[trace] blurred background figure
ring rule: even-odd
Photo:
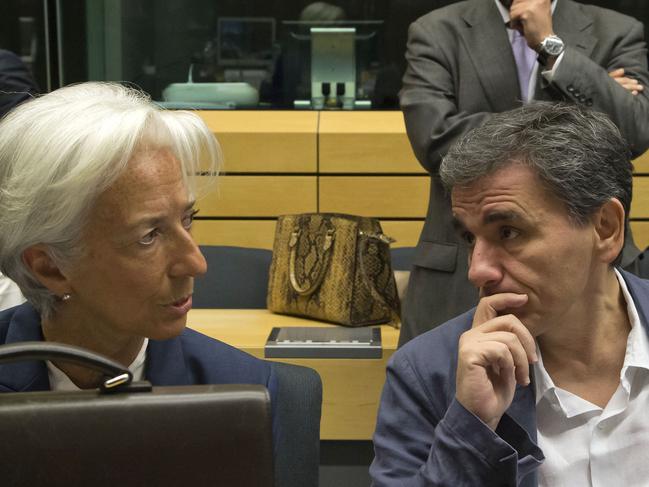
[[[0,49],[0,118],[2,117],[17,105],[29,99],[40,91],[29,70],[19,57],[11,51]],[[17,285],[0,272],[0,311],[2,310],[23,303],[24,299]]]
[[[39,88],[33,78],[28,68],[17,55],[10,51],[6,50],[0,49],[0,116],[3,116],[16,106],[21,103],[29,99],[39,92]]]
[[[328,22],[345,20],[346,16],[345,12],[341,7],[325,2],[313,2],[305,7],[300,13],[299,20],[304,21],[323,21]]]

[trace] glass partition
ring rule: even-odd
[[[355,28],[353,65],[355,69],[354,98],[362,108],[398,109],[397,97],[405,64],[404,54],[409,23],[429,11],[454,2],[450,0],[354,0],[323,2],[290,0],[2,0],[0,48],[16,51],[32,70],[43,91],[74,82],[88,80],[112,80],[129,82],[139,86],[157,100],[163,100],[166,88],[173,87],[169,102],[180,103],[185,99],[199,107],[231,108],[288,109],[296,107],[295,101],[311,101],[312,54],[310,28]],[[649,23],[649,5],[645,0],[589,1],[633,16]],[[350,97],[349,90],[330,83],[324,90],[337,95],[342,91]],[[330,107],[341,107],[330,94]],[[329,69],[321,63],[319,69]]]

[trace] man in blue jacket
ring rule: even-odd
[[[603,114],[573,105],[537,103],[497,115],[459,141],[445,157],[439,172],[446,187],[450,189],[454,226],[469,248],[468,278],[479,289],[480,301],[476,308],[413,340],[397,351],[389,363],[374,440],[376,457],[369,471],[376,486],[469,486],[646,485],[649,469],[645,451],[649,441],[649,341],[648,337],[649,283],[618,269],[632,194],[632,167],[626,146],[614,124]]]

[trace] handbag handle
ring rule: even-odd
[[[113,360],[80,347],[54,342],[47,342],[31,341],[0,345],[0,364],[31,360],[52,360],[72,362],[101,372],[109,378],[102,382],[100,389],[105,392],[113,390],[119,386],[126,386],[132,383],[133,376],[130,370]]]
[[[358,257],[359,255],[359,265],[364,279],[373,297],[386,308],[389,310],[391,317],[391,323],[393,327],[398,329],[400,324],[400,317],[396,310],[388,303],[386,299],[376,288],[372,280],[368,277],[365,262],[365,252],[363,246],[367,246],[371,239],[380,241],[382,243],[388,245],[396,240],[382,233],[371,233],[363,231],[359,231],[359,237],[363,244],[359,248]]]
[[[289,276],[291,285],[296,293],[303,296],[312,294],[320,285],[328,268],[331,256],[331,250],[334,238],[334,229],[331,228],[327,230],[323,244],[324,262],[315,278],[307,285],[300,285],[297,279],[295,266],[297,249],[297,245],[301,231],[298,227],[292,232],[289,244],[290,251],[289,266]]]

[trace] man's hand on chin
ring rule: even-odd
[[[524,305],[528,299],[526,294],[502,293],[481,298],[475,312],[472,328],[460,336],[456,390],[456,399],[467,409],[477,416],[494,431],[502,416],[513,400],[516,384],[526,385],[530,384],[529,371],[529,364],[538,361],[534,339],[525,326],[513,314],[499,315],[504,310],[514,309]]]

